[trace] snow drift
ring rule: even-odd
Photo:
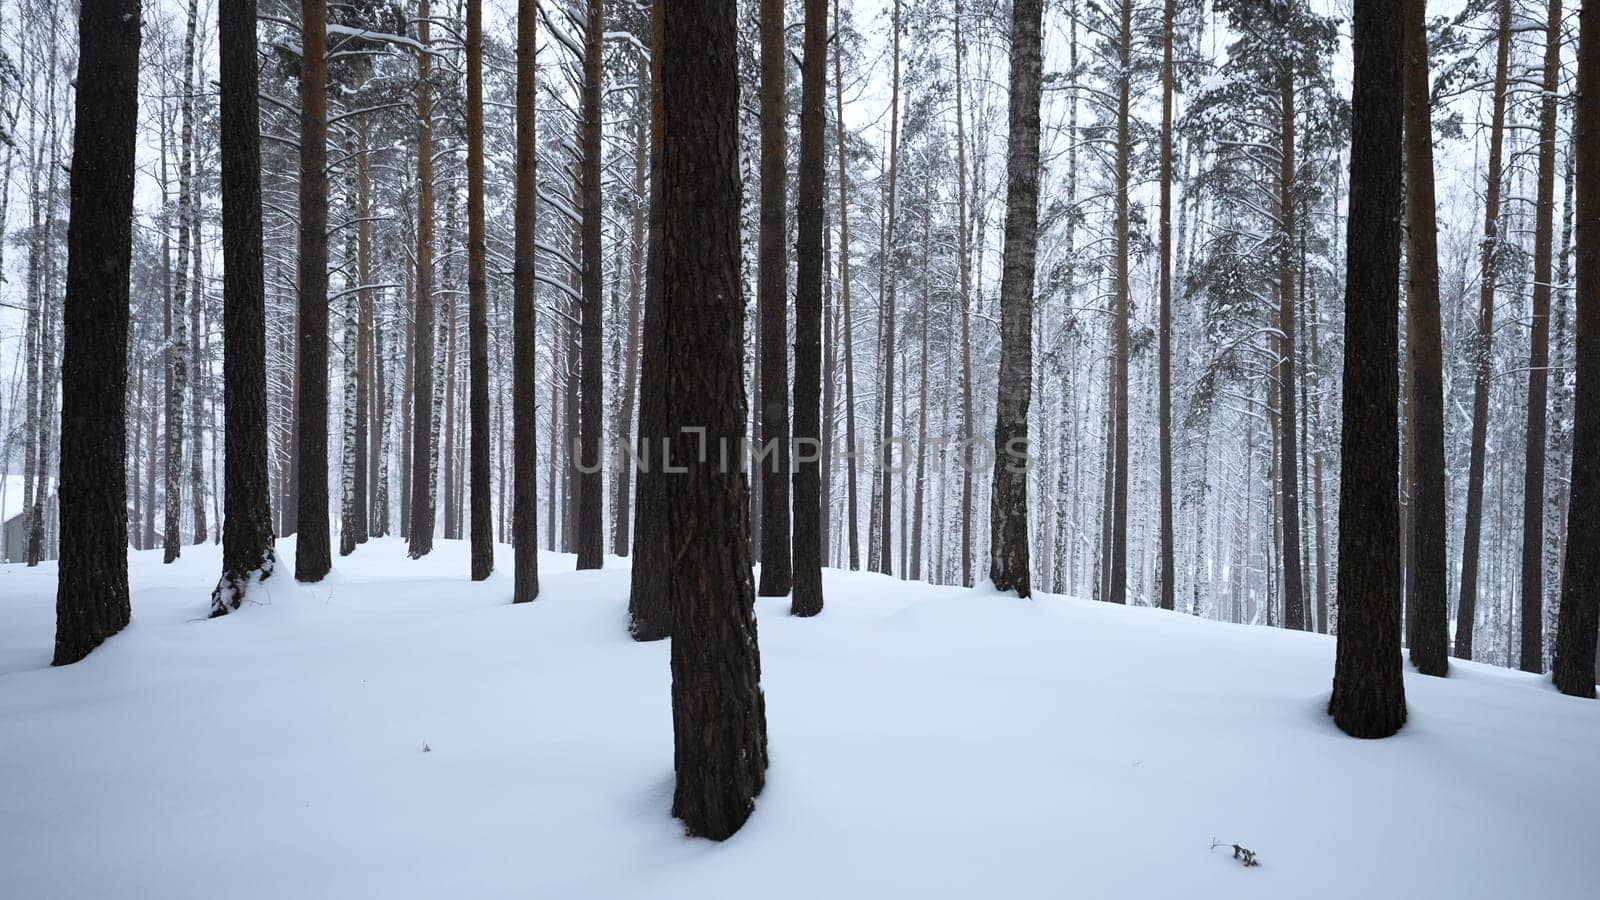
[[[220,561],[215,547],[187,547],[177,565],[160,566],[159,551],[132,555],[133,625],[77,665],[50,670],[55,567],[0,566],[0,895],[17,898],[612,897],[1590,897],[1600,879],[1593,826],[1600,809],[1600,703],[1559,696],[1544,678],[1463,663],[1445,680],[1407,675],[1410,720],[1398,737],[1369,743],[1342,736],[1324,715],[1335,644],[1327,637],[1220,624],[1168,613],[1043,596],[1034,601],[829,570],[821,618],[790,619],[785,598],[758,601],[772,766],[754,818],[726,844],[687,839],[668,813],[673,780],[667,644],[634,644],[626,634],[627,562],[575,574],[571,557],[545,555],[540,601],[510,606],[509,548],[489,582],[468,583],[466,543],[445,541],[424,561],[408,561],[400,541],[378,540],[339,561],[325,584],[294,584],[291,541],[280,542],[281,573],[256,590],[242,614],[205,620]],[[1213,839],[1254,849],[1262,865],[1246,869]]]

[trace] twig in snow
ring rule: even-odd
[[[1218,841],[1214,838],[1211,845],[1211,850],[1220,846],[1231,847],[1234,859],[1240,861],[1243,867],[1256,867],[1260,865],[1253,851],[1238,844],[1228,844]]]

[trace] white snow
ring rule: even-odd
[[[1324,715],[1333,640],[1052,597],[1032,601],[828,571],[826,612],[815,620],[790,619],[783,599],[758,601],[772,763],[767,787],[745,829],[723,845],[686,838],[668,814],[672,784],[668,644],[635,644],[625,634],[626,561],[580,575],[567,555],[542,558],[543,598],[528,606],[508,604],[510,548],[497,547],[502,568],[487,584],[468,583],[466,544],[442,541],[433,556],[413,563],[398,540],[380,540],[339,561],[327,583],[307,588],[292,582],[292,542],[280,542],[281,568],[240,615],[204,620],[220,560],[215,547],[186,547],[181,562],[164,568],[156,552],[132,554],[134,624],[76,666],[50,670],[55,565],[0,567],[0,896],[22,898],[859,897],[982,898],[1591,897],[1600,878],[1593,827],[1600,810],[1600,703],[1561,697],[1542,679],[1468,663],[1443,680],[1409,675],[1410,722],[1397,738],[1361,742],[1341,735]],[[1246,870],[1212,839],[1253,848],[1262,865]]]

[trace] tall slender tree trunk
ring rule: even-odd
[[[190,222],[193,270],[192,270],[189,308],[190,358],[190,389],[188,399],[190,403],[190,487],[193,541],[197,545],[206,543],[208,535],[204,470],[204,397],[206,384],[203,349],[206,335],[202,329],[202,316],[204,297],[200,218],[200,203],[192,203]],[[193,89],[197,94],[200,89],[200,79],[197,74]],[[199,149],[196,145],[194,152],[196,169],[199,165]]]
[[[918,435],[917,440],[912,521],[909,540],[909,565],[904,568],[911,580],[923,579],[924,513],[924,501],[926,474],[926,452],[928,425],[928,383],[929,319],[932,309],[931,296],[932,268],[930,262],[932,193],[931,182],[926,182],[925,189],[922,272],[923,288],[920,315],[921,322],[919,365]]]
[[[854,358],[851,295],[850,231],[846,142],[843,100],[842,58],[840,8],[843,0],[834,0],[834,59],[836,110],[835,119],[839,177],[840,265],[845,381],[845,408],[846,442],[850,452],[847,456],[847,539],[848,567],[853,571],[860,569],[859,537],[857,445],[855,421]]]
[[[806,0],[804,5],[801,74],[800,136],[797,197],[797,270],[795,312],[794,438],[797,454],[794,476],[793,573],[791,615],[814,616],[823,608],[822,567],[826,545],[825,528],[826,507],[821,484],[826,468],[819,467],[822,433],[823,292],[826,274],[825,215],[826,74],[829,0]],[[771,558],[763,566],[763,578]]]
[[[537,185],[536,96],[536,30],[537,0],[517,0],[515,98],[515,177],[514,194],[512,383],[513,393],[513,492],[512,539],[514,559],[513,603],[530,602],[539,596],[537,529],[538,496],[537,473],[537,421],[535,267],[535,221]]]
[[[653,376],[641,379],[637,448],[637,496],[629,604],[630,634],[638,641],[660,640],[672,634],[673,607],[669,588],[674,548],[666,475],[663,471],[670,432],[667,416],[667,310],[665,305],[663,171],[664,118],[662,84],[662,62],[667,0],[655,0],[652,9],[652,34],[650,66],[650,193],[641,368]]]
[[[745,823],[763,786],[768,757],[749,547],[745,537],[746,481],[726,449],[720,462],[713,452],[701,455],[701,435],[684,430],[703,427],[704,448],[737,448],[747,423],[743,382],[744,312],[739,234],[737,5],[723,0],[674,0],[671,16],[665,16],[661,52],[665,142],[662,177],[666,416],[674,465],[684,469],[668,476],[672,498],[668,518],[674,561],[668,577],[673,623],[671,658],[676,784],[672,810],[690,834],[722,841]]]
[[[822,236],[822,353],[820,429],[821,433],[819,486],[819,565],[830,564],[833,530],[833,454],[836,437],[840,329],[838,312],[834,299],[831,267],[832,253],[831,233],[827,225],[826,207],[823,213]],[[823,90],[826,90],[826,60],[824,60]],[[826,31],[826,10],[824,10],[824,31]]]
[[[347,556],[356,548],[355,506],[356,466],[362,454],[356,438],[356,418],[360,404],[358,394],[360,290],[350,290],[350,274],[347,267],[344,289],[341,293],[343,312],[340,357],[342,372],[341,432],[339,468],[340,478],[340,507],[339,556]],[[347,227],[344,231],[346,267],[359,258],[357,227]],[[357,219],[356,185],[353,180],[345,188],[344,217],[347,222]],[[346,151],[353,158],[359,152],[353,144],[347,144]]]
[[[877,547],[878,572],[892,574],[891,538],[892,524],[892,480],[894,463],[892,453],[895,363],[895,314],[898,259],[895,251],[900,80],[900,53],[901,9],[900,0],[893,0],[891,21],[892,37],[892,76],[889,143],[888,150],[888,197],[881,252],[883,277],[880,287],[880,312],[882,381],[880,385],[881,413],[881,429],[879,453],[880,478]]]
[[[326,5],[325,0],[302,0],[303,62],[301,81],[301,119],[299,208],[299,388],[297,402],[298,436],[296,581],[319,582],[331,568],[327,459],[328,367],[328,245]]]
[[[358,545],[367,541],[372,526],[371,497],[378,493],[370,482],[377,468],[375,428],[381,429],[381,416],[376,414],[375,396],[381,396],[381,387],[374,393],[374,368],[380,374],[382,366],[380,355],[374,351],[374,316],[371,283],[371,222],[369,141],[367,120],[364,116],[358,124],[356,153],[357,215],[356,235],[357,245],[356,276],[359,289],[357,293],[357,329],[355,451],[353,474],[352,518],[353,540]]]
[[[639,383],[640,327],[645,276],[645,224],[648,200],[649,111],[650,107],[648,62],[642,57],[637,65],[638,95],[635,101],[635,140],[632,226],[630,247],[627,333],[621,387],[621,400],[616,416],[615,439],[618,450],[631,444],[635,402]],[[635,466],[623,461],[623,454],[619,453],[613,509],[615,523],[613,552],[618,556],[628,556],[630,545],[631,489]]]
[[[587,20],[582,101],[581,155],[582,215],[582,308],[580,328],[581,400],[579,414],[578,491],[575,535],[578,569],[599,569],[603,563],[605,529],[603,515],[604,478],[601,446],[603,435],[603,297],[601,143],[604,18],[603,0],[587,0]]]
[[[1498,32],[1492,120],[1485,201],[1485,227],[1480,253],[1480,295],[1477,336],[1471,344],[1475,373],[1470,450],[1455,647],[1455,657],[1468,660],[1473,659],[1473,641],[1479,574],[1485,456],[1488,425],[1488,398],[1492,373],[1492,345],[1495,294],[1501,254],[1499,232],[1503,142],[1510,38],[1510,0],[1498,0]]]
[[[453,269],[454,255],[451,245],[456,233],[456,191],[453,185],[444,191],[446,212],[441,244],[443,260],[441,280],[447,288],[440,300],[434,375],[435,406],[441,411],[435,421],[436,433],[432,448],[435,472],[434,491],[443,494],[442,502],[435,503],[441,514],[444,538],[451,541],[460,537],[455,488],[457,400],[458,298],[453,287],[457,283]]]
[[[429,82],[431,67],[431,0],[418,0],[417,39],[422,49],[417,55],[416,109],[417,131],[417,218],[415,255],[416,267],[412,351],[412,410],[410,504],[408,556],[416,560],[432,551],[435,517],[432,463],[432,440],[437,412],[434,399],[435,315],[433,292],[433,193],[432,100]]]
[[[1574,394],[1572,460],[1567,539],[1553,670],[1555,686],[1565,694],[1591,698],[1595,696],[1597,623],[1600,619],[1600,557],[1580,549],[1600,531],[1600,467],[1593,462],[1600,454],[1600,5],[1585,2],[1580,9],[1575,140],[1576,163],[1574,188],[1577,224],[1576,255],[1576,386]]]
[[[491,453],[488,342],[488,312],[484,196],[483,57],[482,0],[466,0],[467,121],[469,349],[470,387],[470,573],[473,581],[487,579],[493,569],[493,525],[491,497]]]
[[[1520,667],[1524,672],[1544,672],[1544,590],[1545,484],[1551,282],[1553,254],[1555,152],[1557,137],[1557,94],[1560,70],[1562,0],[1550,0],[1540,115],[1531,334],[1530,340],[1521,572],[1521,628]]]
[[[81,0],[79,28],[79,67],[96,76],[80,80],[77,88],[67,245],[67,271],[63,321],[61,465],[59,499],[61,527],[54,665],[74,664],[128,623],[126,468],[126,395],[133,200],[137,141],[138,70],[142,14],[138,0]]]
[[[969,588],[973,583],[973,542],[972,537],[974,463],[970,443],[976,439],[973,398],[970,314],[971,278],[965,119],[964,114],[962,0],[955,0],[954,53],[955,107],[957,127],[958,245],[958,268],[962,356],[962,426],[960,460],[962,475],[960,518],[961,526],[961,585]]]
[[[182,74],[178,82],[181,93],[181,134],[179,152],[179,184],[177,218],[177,261],[174,269],[169,302],[171,338],[166,351],[168,363],[165,426],[163,562],[171,563],[179,557],[181,550],[182,479],[184,406],[188,377],[189,332],[186,311],[191,232],[190,227],[192,193],[194,95],[190,79],[193,67],[197,21],[197,0],[189,0],[184,45]],[[33,524],[42,526],[41,517],[35,514]]]
[[[1111,548],[1108,563],[1108,599],[1114,603],[1126,603],[1127,585],[1128,422],[1129,418],[1128,396],[1131,304],[1129,271],[1130,233],[1129,190],[1131,153],[1130,106],[1132,31],[1132,0],[1121,0],[1119,51],[1120,66],[1117,87],[1117,116],[1115,158],[1115,284],[1113,402],[1112,443]]]
[[[1173,103],[1174,78],[1173,65],[1173,34],[1175,27],[1175,0],[1165,0],[1163,19],[1162,66],[1162,120],[1160,164],[1158,359],[1159,396],[1158,401],[1160,521],[1160,607],[1172,611],[1175,597],[1174,535],[1172,506],[1171,361],[1172,246],[1171,225]]]
[[[1411,439],[1408,446],[1411,544],[1407,561],[1408,636],[1412,663],[1424,674],[1443,676],[1448,670],[1447,532],[1442,365],[1435,185],[1427,39],[1425,28],[1425,0],[1404,0],[1404,41],[1406,206],[1407,226],[1407,375],[1410,397]],[[1312,348],[1315,353],[1317,336],[1312,332]],[[1319,578],[1319,608],[1323,595]]]
[[[787,305],[787,153],[786,54],[784,28],[784,0],[761,0],[760,5],[760,216],[757,287],[758,291],[760,358],[760,462],[759,484],[761,492],[760,554],[761,570],[758,592],[761,596],[780,596],[790,593],[792,585],[790,486],[790,445]]]
[[[1346,319],[1338,578],[1339,628],[1330,712],[1338,728],[1355,737],[1380,738],[1394,734],[1405,723],[1406,709],[1401,657],[1401,574],[1395,552],[1399,538],[1396,475],[1398,468],[1397,388],[1402,125],[1401,34],[1394,28],[1392,6],[1372,0],[1355,0],[1353,20],[1354,63],[1346,285]]]
[[[1012,12],[1007,167],[1007,202],[1001,288],[1001,353],[994,440],[996,455],[991,486],[990,544],[990,579],[998,591],[1015,591],[1019,597],[1030,597],[1031,566],[1028,525],[1027,482],[1029,459],[1029,409],[1031,398],[1033,296],[1037,237],[1042,18],[1042,0],[1014,0]]]
[[[1282,570],[1285,628],[1306,631],[1302,560],[1296,410],[1296,337],[1295,249],[1297,245],[1295,114],[1296,94],[1293,65],[1286,58],[1279,74],[1280,116],[1280,144],[1279,209],[1282,231],[1279,253],[1279,294],[1277,383],[1279,399],[1278,419],[1282,525],[1280,559]]]

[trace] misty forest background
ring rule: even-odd
[[[1032,451],[1028,482],[1032,585],[1042,590],[1176,609],[1226,621],[1334,632],[1350,101],[1350,12],[1340,3],[1049,0],[1044,11],[1037,273],[1032,308]],[[991,466],[959,466],[962,437],[991,435],[999,377],[1010,6],[984,0],[839,0],[829,13],[822,365],[822,562],[944,584],[970,584],[988,571]],[[1543,671],[1549,666],[1567,527],[1574,361],[1572,104],[1577,15],[1558,1],[1472,0],[1428,9],[1425,104],[1436,170],[1438,346],[1402,335],[1402,558],[1415,557],[1413,495],[1430,481],[1443,486],[1449,635],[1454,655]],[[469,531],[468,127],[463,2],[328,4],[329,504],[338,553],[357,552],[368,536],[399,535],[426,554],[415,519],[449,540]],[[648,2],[539,5],[537,85],[536,344],[539,546],[559,551],[628,555],[636,487],[613,449],[633,442],[648,366],[641,341],[650,243],[651,13]],[[216,8],[209,0],[146,3],[141,53],[127,410],[129,541],[141,550],[220,540],[223,490],[223,312]],[[0,16],[0,467],[8,560],[53,558],[62,325],[73,114],[78,15],[65,0],[3,0]],[[300,142],[300,4],[261,0],[258,18],[271,519],[278,536],[296,532]],[[497,541],[511,536],[516,9],[491,0],[484,7],[482,117],[485,192],[490,516]],[[750,434],[761,436],[763,378],[788,381],[793,314],[758,307],[762,121],[760,17],[775,4],[740,4],[740,125]],[[1416,377],[1431,367],[1442,389],[1443,453],[1416,454]],[[802,3],[789,3],[784,104],[790,134],[799,108]],[[574,447],[607,447],[598,508],[585,515]],[[1170,322],[1163,320],[1159,198],[1164,160],[1171,172]],[[748,513],[752,549],[766,571],[778,565],[762,538],[764,492],[758,474]],[[1172,21],[1171,150],[1163,155],[1163,25]],[[796,139],[784,150],[785,246],[794,247]],[[870,451],[888,435],[907,440],[892,472]],[[585,91],[599,98],[598,136],[582,133]],[[1170,499],[1163,503],[1163,435],[1169,439]],[[777,277],[793,281],[793,252]]]

